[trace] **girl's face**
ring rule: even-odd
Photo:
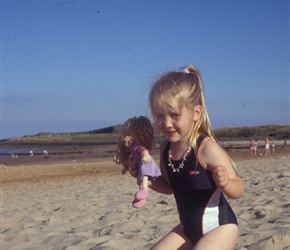
[[[189,135],[191,131],[194,120],[193,113],[186,107],[184,105],[180,112],[179,109],[167,104],[160,113],[156,115],[156,120],[158,128],[169,141],[173,143],[181,143],[188,144]]]

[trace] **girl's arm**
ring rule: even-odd
[[[226,196],[232,199],[237,199],[241,198],[244,192],[244,185],[240,177],[236,174],[236,176],[232,177],[230,177],[228,172],[225,166],[221,165],[217,165],[219,166],[212,166],[212,169],[213,177],[218,187],[222,189],[222,190]]]
[[[205,139],[201,146],[199,150],[198,155],[200,161],[207,169],[211,171],[216,184],[224,193],[228,197],[234,199],[239,199],[243,195],[244,191],[244,186],[243,182],[238,174],[235,170],[232,162],[227,154],[217,143],[210,139]]]
[[[162,175],[160,176],[156,179],[154,183],[152,183],[149,187],[153,190],[160,193],[165,194],[172,194],[172,190],[170,186],[163,177]]]
[[[163,152],[166,145],[167,141],[165,141],[161,144],[160,149],[160,170],[162,175],[157,178],[155,182],[150,185],[150,188],[157,192],[165,194],[172,194],[173,192],[173,191],[169,183],[170,183],[168,178],[167,174],[163,160]]]

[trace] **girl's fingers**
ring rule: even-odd
[[[138,160],[134,160],[133,157],[133,155],[130,155],[128,159],[128,170],[131,175],[131,176],[136,177],[138,176],[138,170],[139,172],[138,166],[139,162]]]
[[[213,177],[217,185],[217,186],[221,187],[225,187],[228,183],[229,179],[228,173],[224,166],[212,166],[212,169]]]

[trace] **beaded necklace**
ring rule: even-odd
[[[190,153],[191,149],[190,145],[186,150],[184,154],[182,162],[179,164],[178,168],[175,168],[175,167],[171,160],[172,157],[171,150],[168,151],[168,162],[169,160],[168,166],[170,166],[172,168],[173,172],[179,172],[179,170],[183,168],[184,164],[184,163],[186,160],[187,155]]]

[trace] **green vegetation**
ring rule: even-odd
[[[290,139],[290,126],[268,125],[263,126],[243,127],[226,128],[222,128],[216,129],[214,131],[217,138],[221,140],[222,139],[235,139],[240,140],[253,138],[254,139],[263,139],[267,136],[271,139],[277,139],[277,140],[281,139],[285,140]]]
[[[0,141],[2,145],[7,144],[36,144],[47,143],[54,144],[52,143],[73,144],[90,144],[94,145],[103,144],[116,144],[119,135],[121,131],[121,125],[118,125],[86,132],[66,133],[39,133],[35,135],[31,136],[27,136],[5,140]],[[247,140],[251,138],[256,139],[264,139],[267,135],[270,140],[276,139],[277,140],[285,140],[290,139],[290,126],[268,125],[264,126],[243,127],[225,128],[220,128],[214,130],[216,137],[220,140]],[[154,129],[155,133],[155,139],[156,143],[160,143],[164,138],[158,131],[155,127]]]

